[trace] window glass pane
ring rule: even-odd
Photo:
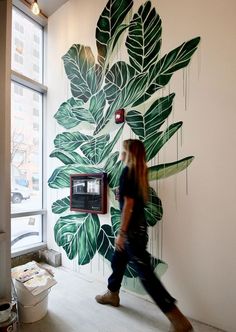
[[[42,94],[13,82],[12,81],[11,112],[12,121],[11,128],[11,211],[12,213],[29,211],[42,209]]]
[[[42,83],[42,60],[43,38],[43,30],[41,26],[16,9],[13,9],[12,24],[12,69],[38,82]]]
[[[42,242],[42,216],[28,216],[26,217],[16,218],[12,218],[11,220],[12,228],[11,237],[11,241],[12,249],[14,250],[21,247],[31,245]]]

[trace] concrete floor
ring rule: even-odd
[[[168,321],[155,305],[147,300],[141,299],[127,292],[121,292],[121,306],[118,308],[98,304],[94,299],[95,295],[100,293],[106,288],[105,283],[89,281],[75,273],[61,267],[53,269],[57,283],[52,289],[48,297],[48,313],[44,318],[37,322],[29,324],[20,324],[19,328],[19,332],[111,332],[165,332],[169,331],[170,325]],[[191,321],[194,327],[194,332],[215,332],[220,330],[202,324],[195,321]]]

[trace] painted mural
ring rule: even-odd
[[[148,170],[150,183],[149,194],[149,202],[146,208],[146,216],[149,227],[154,227],[162,218],[163,211],[161,201],[151,186],[152,181],[162,179],[173,175],[187,168],[193,160],[193,156],[188,156],[182,159],[163,164],[155,163],[157,154],[171,138],[182,127],[182,122],[168,124],[168,118],[172,111],[172,107],[175,94],[171,93],[165,96],[159,97],[157,92],[168,84],[174,72],[187,66],[197,48],[200,41],[199,37],[194,38],[182,44],[165,55],[161,57],[162,29],[162,22],[156,10],[149,1],[142,4],[136,13],[132,14],[133,0],[109,0],[98,20],[96,31],[97,59],[89,46],[74,44],[62,58],[64,63],[65,71],[70,83],[72,97],[61,104],[55,116],[56,121],[66,130],[56,136],[54,142],[55,148],[49,156],[53,158],[58,158],[63,165],[55,169],[48,181],[49,187],[58,190],[70,187],[70,174],[81,173],[94,173],[107,172],[109,192],[108,194],[110,222],[106,224],[100,222],[99,214],[81,213],[70,212],[69,195],[52,203],[52,211],[59,216],[54,228],[55,242],[64,249],[69,259],[77,258],[79,265],[88,264],[97,252],[110,262],[114,249],[114,241],[118,231],[120,222],[120,213],[115,195],[123,165],[119,158],[117,143],[121,140],[124,127],[128,126],[133,136],[142,140],[146,148],[147,158],[151,165]],[[127,54],[126,59],[120,59],[115,63],[111,61],[114,52],[117,47],[126,48]],[[117,109],[125,109],[125,123],[115,125],[114,116]],[[130,278],[137,277],[131,263],[127,268],[125,275]],[[159,259],[153,258],[153,268],[165,263]]]

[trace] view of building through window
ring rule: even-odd
[[[12,189],[11,196],[12,202],[11,209],[13,213],[39,209],[42,209],[42,190],[41,185],[42,181],[41,177],[42,169],[42,144],[39,142],[42,142],[42,98],[41,94],[23,86],[19,86],[18,83],[12,82],[12,94],[11,98],[12,102],[12,113],[11,136],[11,182]],[[38,112],[34,112],[37,108]]]
[[[43,98],[43,94],[37,91],[37,83],[35,89],[31,89],[16,81],[12,81],[11,88],[11,195],[12,233],[11,237],[12,245],[12,249],[18,249],[38,243],[42,242],[42,207],[43,209],[42,194],[42,138]],[[12,69],[17,73],[22,74],[27,78],[36,82],[42,83],[43,54],[43,28],[17,9],[13,9],[12,30]]]
[[[42,71],[43,31],[42,27],[38,24],[17,10],[13,8],[12,25],[12,69],[38,82],[42,83]]]

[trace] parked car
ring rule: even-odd
[[[11,199],[12,203],[17,204],[22,202],[22,200],[25,200],[30,198],[30,191],[28,187],[23,186],[16,183],[13,183],[11,187]]]

